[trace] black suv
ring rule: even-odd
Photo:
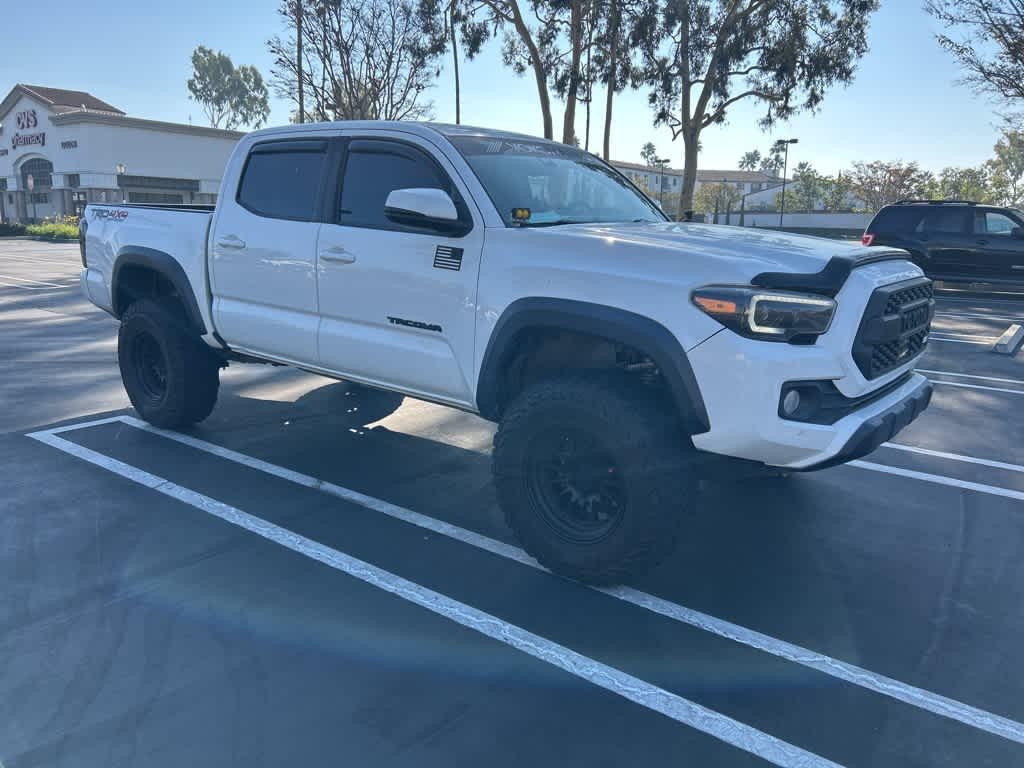
[[[866,245],[883,245],[905,249],[929,277],[946,281],[1024,282],[1024,213],[1016,209],[998,207],[964,201],[906,200],[881,208],[865,230],[862,241]]]

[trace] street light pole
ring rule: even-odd
[[[776,142],[776,147],[784,148],[784,170],[782,180],[782,184],[779,221],[779,229],[783,228],[783,219],[785,208],[785,195],[788,167],[788,149],[790,145],[798,143],[798,139],[792,138],[790,139],[781,139]]]
[[[663,211],[664,203],[664,189],[665,173],[664,175],[665,168],[669,161],[669,158],[655,158],[655,161],[658,165],[660,170],[659,193],[659,204]]]

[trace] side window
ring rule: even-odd
[[[926,233],[963,234],[965,229],[965,220],[966,208],[950,206],[938,206],[929,210],[922,225]]]
[[[258,145],[250,152],[237,193],[237,202],[251,212],[265,217],[303,221],[314,221],[318,219],[317,202],[326,155],[326,142],[281,141]]]
[[[976,211],[974,221],[974,234],[986,234],[1009,237],[1013,229],[1018,226],[1016,222],[1004,214],[993,211]]]
[[[417,188],[434,188],[452,192],[451,184],[447,177],[427,155],[419,150],[404,144],[379,140],[355,140],[349,143],[343,178],[338,222],[343,225],[372,228],[393,229],[397,226],[384,216],[385,202],[390,192],[398,189]]]

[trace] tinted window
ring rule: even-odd
[[[923,223],[923,231],[930,233],[949,233],[964,234],[967,210],[961,207],[945,206],[936,206],[929,209]]]
[[[450,191],[450,184],[431,159],[421,152],[406,145],[382,141],[353,141],[349,146],[343,179],[339,221],[342,225],[392,229],[397,226],[384,216],[385,202],[389,193],[395,190],[413,188],[432,188]]]
[[[985,234],[1006,236],[1010,236],[1013,229],[1018,226],[1014,220],[1004,214],[993,211],[979,211],[975,213],[975,221],[974,230],[975,234]]]
[[[325,155],[323,151],[306,151],[298,150],[276,151],[255,151],[249,157],[239,189],[238,202],[250,211],[266,217],[306,221],[317,220],[316,204]]]
[[[882,209],[877,215],[870,227],[871,231],[886,233],[898,233],[903,234],[915,231],[920,231],[920,226],[925,212],[921,207],[895,206]]]

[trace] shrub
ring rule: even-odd
[[[29,225],[25,228],[28,235],[47,240],[70,239],[78,239],[78,217],[72,216],[67,216],[54,219],[47,219],[40,223]]]
[[[0,223],[0,236],[21,236],[26,234],[26,228],[24,225],[12,223]]]

